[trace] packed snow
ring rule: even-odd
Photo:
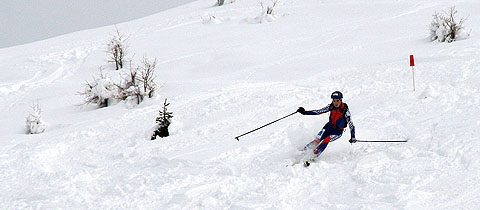
[[[199,0],[138,20],[117,24],[118,29],[129,36],[130,56],[135,66],[142,57],[157,58],[156,83],[160,86],[156,96],[137,105],[124,102],[100,109],[93,105],[82,105],[85,82],[98,75],[100,67],[114,77],[129,69],[115,71],[104,50],[115,26],[91,29],[16,47],[0,49],[0,186],[0,209],[479,209],[480,156],[480,37],[476,35],[480,29],[480,2],[473,0],[379,0],[363,1],[351,0],[281,1],[274,7],[275,13],[265,21],[265,14],[257,0],[227,1],[224,6],[217,7],[214,0]],[[330,95],[335,90],[342,91],[351,112],[358,140],[408,140],[408,143],[348,143],[348,130],[339,140],[330,143],[323,154],[308,169],[300,165],[290,166],[303,146],[311,141],[328,120],[328,115],[308,116],[297,114],[235,140],[237,136],[294,112],[302,105],[308,110],[321,108],[331,102]],[[445,10],[454,5],[462,17],[468,17],[465,27],[470,37],[451,43],[430,42],[429,28],[434,12]],[[173,115],[169,137],[150,140],[151,130],[166,98]],[[41,119],[49,124],[42,133],[28,134],[25,124],[34,104],[41,106]],[[408,65],[411,53],[415,56],[415,92],[412,83],[412,68]]]

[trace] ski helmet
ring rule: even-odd
[[[343,94],[339,91],[336,91],[332,93],[331,96],[332,99],[342,99],[343,98]]]

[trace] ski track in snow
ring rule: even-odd
[[[97,72],[99,65],[107,65],[98,57],[103,49],[97,44],[82,44],[71,49],[55,49],[25,58],[19,53],[7,66],[20,72],[0,72],[14,81],[0,80],[2,118],[21,122],[32,98],[39,95],[46,107],[45,116],[52,125],[44,134],[26,135],[4,128],[0,141],[0,209],[474,209],[480,206],[477,196],[480,181],[479,134],[480,95],[479,38],[473,37],[453,44],[425,43],[420,41],[425,33],[403,34],[370,34],[385,39],[372,41],[370,45],[349,38],[370,32],[364,28],[372,24],[386,30],[390,22],[411,20],[409,16],[421,13],[429,17],[413,27],[423,30],[431,15],[431,9],[450,5],[447,1],[418,3],[414,1],[400,2],[409,9],[399,9],[383,18],[386,10],[398,6],[388,1],[373,1],[366,6],[348,1],[286,2],[279,5],[278,10],[288,14],[271,23],[259,25],[239,21],[254,16],[246,14],[256,2],[237,2],[220,7],[211,7],[211,2],[200,1],[120,26],[138,32],[130,38],[134,50],[157,51],[159,59],[158,80],[168,80],[158,96],[132,108],[123,103],[99,110],[74,108],[71,96],[58,97],[55,93],[75,92],[84,80]],[[333,90],[342,90],[351,110],[359,139],[409,139],[408,144],[348,144],[349,133],[329,145],[324,154],[307,169],[300,165],[288,167],[301,147],[311,141],[327,120],[327,116],[302,116],[298,114],[235,141],[236,136],[293,112],[300,106],[310,109],[318,109],[330,102],[329,95]],[[366,16],[369,10],[339,17],[349,20],[327,32],[308,28],[303,37],[293,34],[269,34],[281,31],[282,25],[315,23],[320,20],[312,11],[323,11],[330,18],[328,11],[340,8],[344,11],[355,11],[356,7],[380,12],[378,16]],[[174,116],[170,137],[148,142],[145,131],[153,125],[164,98],[168,96]],[[214,11],[222,18],[231,14],[232,18],[219,25],[203,25],[199,16]],[[416,73],[417,91],[413,93],[407,57],[412,47],[417,59]],[[408,42],[398,55],[383,49],[384,44],[402,47],[399,37],[415,37],[417,42]],[[172,48],[151,46],[152,41],[162,38],[185,41],[184,45],[164,44]],[[260,34],[254,38],[241,38],[237,31],[223,31],[222,26],[231,29],[239,27],[247,34]],[[183,40],[181,34],[189,29],[193,38]],[[97,36],[102,36],[106,30],[100,28]],[[372,57],[367,63],[364,58],[365,54]],[[4,122],[2,126],[15,127]]]
[[[93,49],[92,47],[78,47],[80,48],[46,54],[48,55],[33,56],[28,58],[23,64],[26,71],[22,73],[29,78],[22,81],[17,81],[10,83],[5,83],[0,86],[2,95],[6,96],[20,90],[28,90],[28,88],[34,88],[40,86],[50,85],[56,81],[59,81],[67,78],[73,75],[79,68]],[[33,72],[30,70],[36,70]]]

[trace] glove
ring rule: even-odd
[[[353,137],[348,141],[351,143],[356,143],[357,141],[355,137]]]
[[[305,110],[303,107],[299,107],[297,110],[297,112],[302,113],[300,114],[304,115],[306,111]]]

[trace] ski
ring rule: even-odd
[[[310,166],[310,164],[313,160],[312,155],[313,154],[312,151],[302,151],[302,154],[299,156],[302,158],[295,158],[295,160],[290,164],[288,165],[287,163],[286,167],[290,166],[294,166],[300,163],[304,163],[302,164],[306,167]]]
[[[287,164],[286,167],[290,166],[294,166],[300,163],[302,161],[300,160],[296,160],[294,161],[290,164]]]

